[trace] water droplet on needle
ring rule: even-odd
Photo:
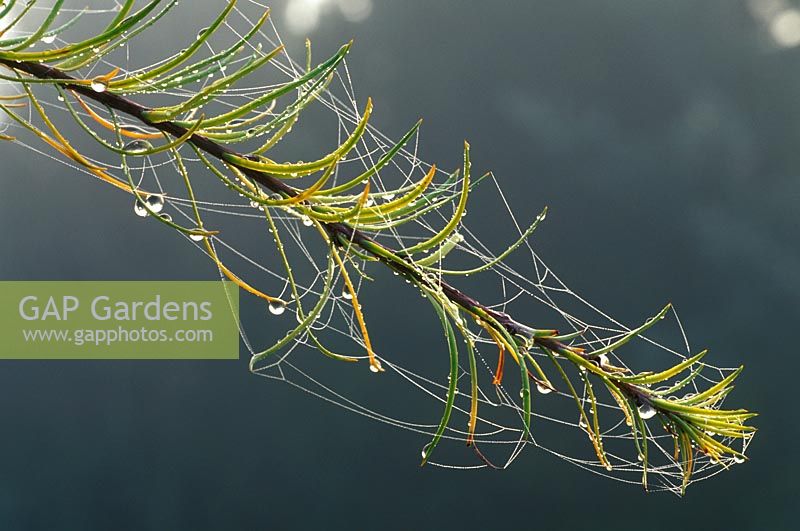
[[[650,419],[656,415],[657,411],[651,403],[645,403],[639,406],[638,410],[640,417],[644,420]]]
[[[269,305],[269,309],[270,313],[277,316],[281,315],[285,312],[286,308],[286,303],[280,300],[276,300],[270,301]]]
[[[134,212],[137,216],[142,217],[147,217],[149,213],[147,209],[144,205],[141,200],[137,198],[134,203]]]
[[[106,91],[108,87],[108,82],[101,78],[97,78],[92,80],[90,85],[93,90],[98,93],[102,93]]]
[[[155,213],[159,213],[163,210],[165,203],[165,199],[163,195],[157,194],[151,194],[146,197],[145,201],[148,207]]]
[[[131,154],[140,154],[152,149],[153,147],[151,143],[145,140],[138,139],[130,142],[125,145],[123,149]]]

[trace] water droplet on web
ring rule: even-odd
[[[352,295],[347,287],[344,287],[342,291],[342,297],[347,300],[352,300]]]
[[[308,216],[303,216],[302,218],[302,222],[304,226],[309,227],[313,226],[313,220]]]
[[[55,42],[56,36],[54,35],[46,35],[41,38],[41,41],[45,44],[51,44]]]
[[[98,93],[102,93],[106,91],[108,87],[108,82],[103,79],[97,78],[91,81],[91,89]]]
[[[282,301],[278,300],[274,300],[269,302],[269,312],[274,315],[280,315],[284,313],[286,309],[286,303]]]
[[[642,419],[646,420],[651,418],[656,415],[657,411],[652,405],[653,404],[645,403],[640,405],[638,409],[639,414]]]
[[[133,154],[143,153],[153,148],[152,144],[145,140],[138,139],[130,142],[125,145],[123,149]]]
[[[548,394],[552,392],[551,388],[541,383],[536,382],[536,386],[537,390],[540,394]]]
[[[735,464],[741,464],[745,462],[747,460],[743,457],[738,455],[735,455],[733,459]]]
[[[612,471],[613,468],[611,464],[609,463],[608,462],[605,466],[605,469],[608,471]]]

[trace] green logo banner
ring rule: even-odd
[[[70,282],[54,281],[32,282],[13,282],[1,281],[0,286],[0,359],[239,359],[239,291],[233,283],[216,281],[126,281]]]

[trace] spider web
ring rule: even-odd
[[[470,410],[469,369],[462,355],[454,413],[431,465],[465,469],[509,466],[527,449],[536,448],[594,473],[639,485],[643,468],[621,409],[609,396],[598,398],[604,446],[611,465],[610,470],[597,459],[570,393],[562,389],[533,397],[532,437],[524,435],[519,381],[507,375],[500,384],[493,384],[498,357],[496,343],[481,329],[473,330],[479,377],[479,416],[474,438],[478,451],[466,448]],[[321,356],[309,334],[301,334],[286,348],[258,365],[255,372],[266,379],[287,384],[348,411],[419,435],[421,449],[436,431],[448,388],[447,353],[444,341],[430,345],[428,352],[406,353],[400,342],[376,346],[385,373],[378,375],[367,372],[365,363],[343,364]],[[197,199],[193,203],[177,176],[175,159],[167,153],[127,160],[140,188],[164,194],[166,212],[178,223],[193,225],[193,206],[198,206],[206,225],[222,232],[211,241],[225,265],[269,294],[288,300],[292,298],[286,272],[277,256],[263,210],[214,181],[191,149],[185,147],[180,151],[191,176]],[[489,307],[542,327],[578,332],[572,345],[594,349],[612,344],[632,330],[569,288],[533,249],[529,239],[514,254],[515,268],[507,260],[471,279],[459,278],[459,286],[493,286],[496,302]],[[323,293],[327,269],[327,249],[303,215],[289,208],[272,212],[300,294],[277,316],[264,307],[241,318],[241,340],[253,356],[294,327],[300,303],[307,311]],[[330,143],[346,139],[359,121],[364,99],[357,96],[345,58],[324,92],[294,127],[299,132],[326,124]],[[663,323],[608,359],[614,365],[636,371],[655,368],[635,365],[628,360],[649,360],[666,368],[694,354],[674,308]],[[336,270],[336,291],[309,329],[325,343],[346,354],[366,359],[365,343],[348,294]],[[260,74],[246,78],[208,106],[217,111],[229,110],[303,75],[306,68],[284,51]],[[398,188],[410,187],[432,168],[418,156],[421,133],[417,132],[390,163],[371,178],[374,202],[392,201]],[[649,489],[680,492],[683,479],[680,458],[672,449],[672,437],[654,419],[646,424],[650,436]],[[445,205],[396,228],[389,223],[368,235],[389,247],[400,250],[432,236],[448,221],[453,208]],[[344,183],[372,166],[396,143],[370,125],[356,147],[341,161],[329,186]],[[484,242],[470,229],[469,216],[459,229],[460,241],[444,260],[447,268],[470,268],[491,262],[501,250]],[[240,1],[221,32],[205,45],[210,56],[243,35],[267,6],[254,0]],[[535,213],[513,211],[497,178],[489,173],[475,190],[480,194],[495,194],[506,218],[508,244],[520,237]],[[166,62],[169,58],[143,65],[131,42],[80,73],[87,79],[122,66],[121,76]],[[384,266],[347,254],[348,264],[360,295],[401,277],[371,282],[370,276],[383,274]],[[0,131],[17,137],[16,143],[94,178],[86,169],[49,152],[18,125],[0,122]],[[184,99],[214,79],[213,75],[186,89],[171,89],[157,95],[131,96],[145,105],[169,104]],[[464,178],[440,169],[430,189],[444,199],[457,200]],[[254,54],[262,54],[284,42],[270,19],[248,46]],[[50,87],[34,87],[48,113],[69,124],[68,110]],[[698,454],[692,482],[704,480],[735,463],[732,457],[716,463]],[[76,9],[66,4],[65,18],[84,10],[84,20],[93,23],[110,18],[120,5]],[[698,392],[697,381],[712,385],[735,369],[706,366],[689,391]],[[565,367],[586,408],[589,390],[576,367]],[[90,159],[123,180],[121,162],[108,152],[104,158]],[[295,149],[300,142],[290,134],[274,151]],[[223,67],[232,72],[247,59],[242,56]],[[368,311],[367,293],[363,298],[368,321],[381,318]],[[722,440],[745,450],[750,441]],[[188,1],[170,15],[174,17],[190,10]],[[266,116],[279,116],[283,109],[280,101]],[[201,243],[182,236],[202,253],[208,254]],[[48,7],[35,5],[32,14],[45,14]],[[13,87],[0,85],[0,93],[14,93]],[[546,364],[550,361],[543,353],[532,353]],[[91,123],[89,115],[80,108],[79,115]],[[501,223],[499,212],[493,212],[493,222]],[[431,327],[439,325],[431,309]],[[53,45],[66,44],[60,35]],[[411,285],[407,293],[419,293]]]

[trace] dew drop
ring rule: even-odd
[[[282,301],[278,300],[274,300],[269,302],[269,312],[274,315],[280,315],[284,313],[286,309],[286,303]]]
[[[426,459],[428,455],[430,444],[426,444],[421,451],[421,455],[422,459]]]
[[[638,409],[639,414],[642,419],[646,420],[651,418],[655,416],[657,412],[655,408],[649,403],[645,403],[640,405]]]
[[[352,300],[352,295],[346,286],[342,291],[342,297],[347,300]]]
[[[128,143],[124,146],[124,150],[129,152],[133,154],[140,154],[152,149],[153,147],[151,143],[145,140],[138,139],[132,141]]]
[[[46,35],[41,38],[41,41],[45,44],[51,44],[55,42],[56,36],[54,35]]]
[[[738,455],[735,455],[733,459],[735,464],[743,464],[746,460],[745,458]]]
[[[106,91],[108,87],[108,82],[99,78],[97,78],[91,81],[91,86],[92,90],[98,93],[102,93]]]
[[[137,216],[142,217],[147,217],[149,213],[144,205],[140,199],[136,199],[134,203],[134,212]]]
[[[166,213],[161,213],[163,214],[160,214],[161,219],[166,220],[164,221],[172,222],[173,220],[172,216],[170,214]]]
[[[600,367],[604,368],[608,367],[610,363],[609,360],[608,356],[606,354],[602,354],[597,358],[598,364],[599,362]]]
[[[608,471],[612,471],[613,468],[611,464],[609,463],[608,462],[605,466],[605,469]]]
[[[304,226],[309,227],[313,226],[313,220],[308,216],[303,216],[302,218],[302,222]]]
[[[146,197],[145,201],[147,205],[152,211],[156,213],[160,213],[163,209],[165,204],[165,200],[163,195],[157,194],[151,194]]]
[[[382,366],[379,360],[375,359],[374,361],[375,362],[370,364],[370,371],[374,373],[378,373],[378,372],[382,371]]]
[[[192,241],[199,242],[204,240],[205,238],[206,237],[201,234],[190,234],[189,237]]]
[[[198,39],[203,37],[206,32],[207,32],[209,28],[207,27],[206,27],[202,29],[197,33],[197,37]]]
[[[536,385],[537,391],[541,394],[548,394],[552,392],[552,389],[548,387],[547,386],[537,382]]]

